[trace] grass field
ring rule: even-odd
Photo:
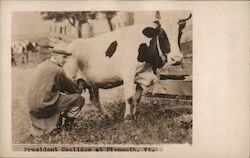
[[[187,117],[192,117],[192,111],[183,109],[166,110],[164,107],[169,106],[167,102],[163,102],[159,104],[155,104],[149,101],[144,97],[139,108],[139,118],[130,123],[123,123],[122,118],[125,105],[123,99],[123,86],[107,90],[101,90],[100,93],[101,102],[113,117],[113,121],[106,120],[91,103],[87,101],[77,119],[73,130],[69,132],[63,131],[56,135],[46,135],[39,137],[30,136],[29,132],[30,124],[28,109],[26,101],[27,90],[33,72],[37,66],[36,59],[36,55],[32,55],[30,59],[31,62],[27,64],[22,64],[18,63],[18,66],[12,68],[12,144],[48,144],[46,143],[54,144],[103,144],[153,144],[176,143],[192,143],[192,122],[187,122],[183,121]],[[83,94],[86,98],[88,100],[88,94]]]

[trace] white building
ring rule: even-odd
[[[67,20],[62,21],[64,22],[51,22],[49,28],[49,34],[50,44],[53,45],[59,41],[60,40],[61,40],[67,43],[73,40],[74,39],[78,38],[77,28],[76,28],[70,24],[69,23]],[[89,20],[88,23],[83,24],[82,27],[82,38],[87,38],[99,35],[110,31],[110,29],[107,20],[102,14],[98,15],[96,20]]]

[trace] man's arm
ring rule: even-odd
[[[67,76],[65,72],[64,71],[60,71],[60,72],[56,74],[54,81],[55,87],[56,89],[61,91],[64,92],[72,94],[73,93],[80,93],[78,87],[78,85],[72,80],[68,77]]]

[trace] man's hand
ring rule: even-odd
[[[84,89],[84,92],[86,92],[86,89],[90,88],[89,87],[86,82],[82,79],[77,79],[76,83],[77,83],[78,88],[77,92],[81,94]]]

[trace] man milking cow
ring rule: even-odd
[[[40,64],[35,71],[29,87],[28,96],[29,114],[30,112],[32,135],[42,135],[60,129],[64,128],[67,130],[71,128],[74,120],[83,106],[85,99],[81,95],[82,91],[85,87],[84,86],[84,81],[80,79],[76,82],[67,77],[62,67],[65,63],[67,58],[72,54],[66,50],[64,44],[59,44],[53,48],[55,49],[51,49],[51,57],[47,60]]]
[[[30,114],[33,128],[46,132],[52,131],[58,124],[60,115],[70,122],[76,116],[83,106],[84,100],[80,95],[81,91],[72,80],[66,77],[66,73],[71,74],[73,79],[78,73],[84,80],[88,86],[90,94],[90,101],[98,108],[101,113],[109,118],[111,117],[100,102],[99,95],[99,89],[108,89],[124,85],[124,95],[125,105],[124,120],[130,121],[133,120],[136,113],[136,108],[139,103],[143,90],[149,88],[157,78],[157,73],[165,64],[174,66],[182,64],[183,60],[183,55],[180,50],[180,40],[182,33],[182,29],[185,27],[186,21],[192,17],[191,13],[187,18],[183,19],[175,18],[170,18],[144,25],[135,25],[121,29],[115,32],[111,32],[100,36],[87,39],[77,39],[68,44],[67,50],[60,48],[60,51],[53,49],[51,59],[40,65],[35,73],[29,93]],[[57,54],[63,54],[63,58],[72,54],[73,60],[70,70],[65,69],[65,74],[61,67],[65,64],[60,64],[60,59]],[[66,94],[71,102],[70,103],[63,99],[66,95],[60,93],[66,92],[70,94]],[[93,43],[97,43],[98,47],[93,46]]]

